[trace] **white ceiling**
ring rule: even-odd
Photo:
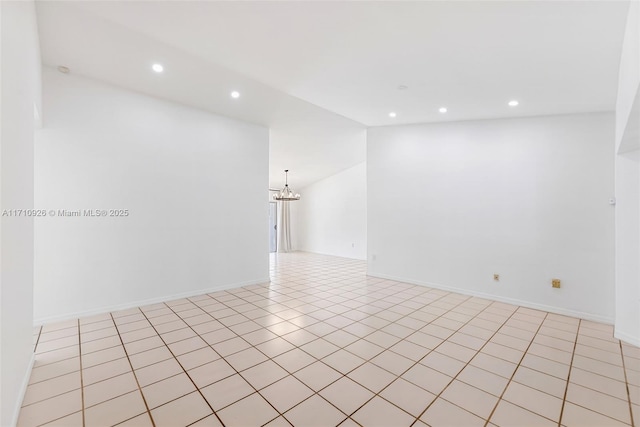
[[[365,160],[364,126],[614,110],[619,62],[628,2],[605,1],[423,2],[376,2],[292,1],[166,2],[88,1],[84,2],[39,2],[38,7],[43,59],[47,65],[66,65],[76,72],[149,94],[271,127],[271,186],[281,186],[281,169],[291,168],[291,185],[302,186]],[[163,62],[166,72],[161,76],[149,74],[150,63]],[[232,88],[241,91],[241,98],[234,101],[227,96]],[[521,102],[515,109],[505,105],[511,98]],[[441,105],[449,109],[445,115],[436,111]],[[394,120],[387,115],[390,111],[398,112]]]

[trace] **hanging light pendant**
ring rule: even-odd
[[[300,194],[293,192],[288,186],[288,171],[290,170],[285,170],[285,185],[283,189],[273,196],[274,199],[280,201],[295,201],[300,199]]]

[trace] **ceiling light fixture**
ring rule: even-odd
[[[57,69],[58,71],[64,74],[66,74],[70,73],[70,69],[68,67],[64,66],[60,65],[62,66],[58,66]]]
[[[389,115],[389,117],[394,118],[398,115],[394,112],[390,112]]]
[[[285,187],[272,197],[274,200],[283,201],[295,201],[300,199],[300,194],[293,192],[288,186],[288,171],[290,170],[285,170]]]
[[[514,107],[519,105],[519,102],[516,100],[512,100],[508,102],[508,104],[510,107]]]
[[[407,90],[408,88],[408,86],[404,85],[400,85],[396,88],[399,90]]]
[[[230,95],[232,98],[236,99],[240,97],[240,93],[237,91],[232,91]]]
[[[446,113],[448,111],[446,107],[440,107],[438,111],[441,113]]]
[[[164,69],[164,67],[160,64],[156,63],[152,65],[152,70],[157,73],[162,73]]]

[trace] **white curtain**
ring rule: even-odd
[[[291,252],[293,249],[291,243],[290,218],[290,209],[288,201],[278,201],[279,210],[279,214],[277,218],[277,252]]]

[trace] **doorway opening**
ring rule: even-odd
[[[269,252],[273,253],[277,252],[277,202],[270,202],[269,205]]]

